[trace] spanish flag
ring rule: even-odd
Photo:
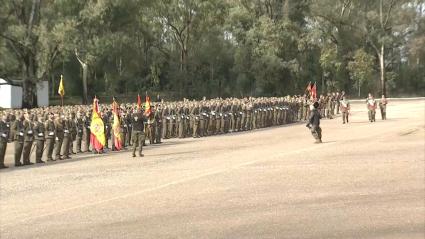
[[[59,86],[58,93],[62,98],[65,94],[63,79],[63,75],[61,75],[60,83]]]
[[[137,100],[137,105],[138,109],[141,109],[141,105],[142,103],[140,95],[138,93]]]
[[[313,99],[317,99],[317,86],[316,81],[311,88],[311,96]]]
[[[98,152],[102,151],[105,144],[105,142],[104,125],[99,113],[98,99],[96,98],[95,97],[93,104],[93,110],[91,123],[90,127],[91,133],[90,138],[90,142],[93,148],[94,149]]]
[[[114,142],[115,148],[117,151],[122,149],[122,145],[121,128],[119,114],[119,109],[118,104],[115,100],[115,98],[114,97],[112,105],[113,113],[113,123],[112,128],[114,136]]]
[[[311,80],[308,84],[306,89],[305,92],[309,92],[307,93],[311,94],[312,87]]]
[[[150,98],[147,94],[146,96],[145,109],[145,115],[148,116],[151,114],[151,105]]]

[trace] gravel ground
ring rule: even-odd
[[[408,101],[391,101],[388,107],[388,121],[381,121],[378,113],[376,123],[368,123],[365,104],[354,104],[350,124],[343,125],[340,118],[322,121],[324,144],[313,144],[313,138],[303,123],[233,134],[197,139],[169,140],[159,146],[146,146],[144,158],[132,158],[130,152],[108,153],[99,157],[92,154],[77,155],[71,160],[21,168],[11,168],[0,171],[0,238],[207,238],[425,238],[425,180],[424,175],[425,103],[424,99]],[[11,165],[13,159],[13,145],[9,144],[6,162]]]

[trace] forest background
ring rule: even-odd
[[[383,93],[389,96],[424,96],[425,86],[425,0],[154,0],[0,0],[0,77],[22,85],[24,92],[24,107],[36,106],[35,87],[37,81],[48,80],[52,99],[58,98],[57,91],[60,75],[64,75],[65,96],[79,103],[88,103],[95,94],[109,99],[113,95],[123,97],[122,101],[135,99],[134,95],[141,94],[159,95],[166,99],[230,97],[265,96],[281,96],[303,93],[309,82],[316,82],[320,93],[345,90],[351,97],[365,97],[369,91],[378,96]]]

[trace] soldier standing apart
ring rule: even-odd
[[[381,114],[382,120],[386,120],[386,110],[387,102],[388,104],[386,97],[385,99],[385,95],[382,95],[382,97],[379,103],[380,110]]]
[[[34,136],[34,124],[31,118],[30,117],[29,113],[25,113],[24,115],[25,119],[23,123],[24,127],[24,134],[23,155],[23,164],[26,165],[30,165],[34,164],[30,161],[30,157],[31,149],[33,144]]]
[[[44,163],[44,161],[42,161],[42,157],[44,149],[45,137],[44,117],[40,114],[38,115],[37,116],[37,121],[35,124],[34,130],[36,143],[36,163]]]
[[[369,93],[368,97],[366,101],[367,106],[368,110],[368,115],[370,123],[371,122],[375,122],[375,116],[376,112],[377,104],[373,96]]]
[[[319,111],[318,112],[319,103],[317,102],[315,102],[311,108],[311,112],[309,121],[306,126],[307,127],[310,129],[313,136],[316,140],[315,143],[322,143],[322,131],[320,127],[320,121],[321,117]]]
[[[136,152],[138,145],[139,147],[139,157],[143,157],[142,150],[144,140],[145,142],[144,133],[144,119],[145,119],[143,115],[140,111],[140,109],[138,109],[132,116],[131,120],[133,129],[132,130],[133,149],[133,153],[132,156],[136,158]]]
[[[341,101],[339,102],[340,108],[341,114],[342,112],[343,124],[344,124],[349,122],[348,118],[350,109],[350,104],[348,100],[347,101],[346,96],[343,96]]]
[[[52,157],[55,141],[55,132],[56,130],[54,120],[54,116],[51,112],[48,117],[48,119],[45,123],[46,139],[46,145],[47,157],[47,161],[55,161]]]
[[[7,146],[8,139],[10,130],[10,125],[7,121],[7,115],[5,114],[3,114],[0,123],[0,169],[7,168],[8,168],[4,163],[5,154]]]

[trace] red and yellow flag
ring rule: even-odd
[[[147,94],[146,96],[145,109],[145,115],[148,116],[151,114],[151,105],[150,98]]]
[[[137,104],[139,110],[141,108],[141,104],[142,104],[140,95],[138,93],[137,100]]]
[[[106,142],[104,130],[104,126],[103,121],[100,116],[99,111],[98,100],[99,99],[95,98],[93,104],[93,110],[91,123],[90,127],[91,133],[90,138],[90,142],[93,148],[94,149],[99,152],[102,150]]]
[[[317,86],[316,81],[313,86],[311,88],[311,95],[313,99],[317,99]]]
[[[113,123],[112,128],[114,136],[114,140],[115,150],[117,150],[117,151],[122,149],[121,127],[120,122],[119,114],[119,110],[118,103],[117,103],[114,98],[112,105],[113,113]]]
[[[311,94],[312,86],[311,81],[310,81],[307,86],[305,91],[309,93],[310,94]]]

